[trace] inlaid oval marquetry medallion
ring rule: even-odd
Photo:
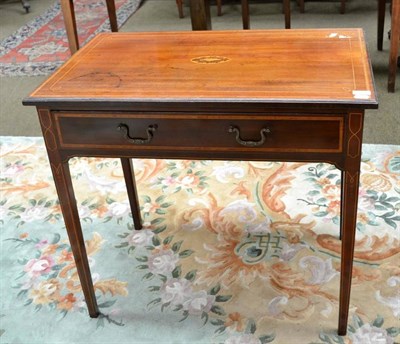
[[[199,57],[198,57],[191,59],[191,62],[202,64],[214,64],[226,62],[230,61],[230,59],[226,57],[220,56],[201,56]]]

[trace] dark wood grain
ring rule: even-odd
[[[265,144],[253,149],[263,152],[271,151],[280,152],[341,152],[343,144],[343,116],[336,115],[282,114],[271,116],[253,116],[246,114],[227,117],[215,115],[193,114],[168,114],[119,113],[61,113],[54,113],[61,148],[87,147],[98,148],[136,148],[117,128],[121,123],[128,126],[132,134],[138,137],[145,137],[147,128],[153,125],[157,126],[153,139],[148,144],[140,145],[140,149],[153,150],[199,150],[212,151],[224,151],[228,149],[232,151],[242,151],[246,148],[238,144],[233,134],[229,133],[229,126],[239,127],[242,138],[249,140],[257,140],[260,136],[260,130],[267,127],[270,131],[266,137]],[[295,127],[296,133],[292,135]]]

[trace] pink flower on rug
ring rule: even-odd
[[[170,186],[176,183],[176,179],[172,177],[168,176],[166,178],[161,181],[161,184],[166,186]]]
[[[15,177],[16,175],[17,174],[24,171],[24,166],[20,164],[16,163],[11,165],[10,165],[3,169],[1,173],[3,178],[8,177]]]
[[[35,248],[39,248],[39,249],[46,245],[47,243],[48,245],[48,241],[47,239],[43,239],[39,241],[35,246]]]
[[[28,261],[23,270],[33,277],[38,277],[44,274],[47,274],[51,272],[52,268],[55,264],[53,258],[50,256],[42,256],[41,258],[37,259],[32,259]]]

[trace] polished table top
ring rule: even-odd
[[[92,42],[77,53],[24,102],[28,104],[37,104],[60,100],[70,102],[106,101],[125,102],[145,101],[154,102],[176,101],[203,102],[222,102],[295,103],[333,103],[365,108],[376,108],[377,104],[372,75],[361,29],[307,29],[309,30],[217,31],[132,33],[107,33],[98,35]]]

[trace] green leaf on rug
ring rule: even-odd
[[[225,302],[231,299],[232,297],[232,295],[217,295],[216,298],[216,302]]]
[[[375,320],[374,319],[373,326],[381,328],[380,327],[382,326],[384,322],[384,318],[381,316],[379,314]]]
[[[194,280],[196,276],[197,270],[194,270],[190,271],[186,274],[185,279],[186,279],[190,281],[194,281]]]
[[[216,295],[220,290],[220,285],[218,284],[212,288],[209,292],[210,295]]]
[[[270,335],[266,335],[259,337],[259,339],[261,342],[263,344],[269,343],[275,340],[275,334],[268,334]]]
[[[223,308],[217,305],[213,305],[215,306],[212,306],[211,311],[212,312],[218,315],[225,316],[223,315],[227,315],[226,314]]]
[[[400,335],[400,327],[391,327],[387,329],[386,328],[387,333],[392,337],[396,337],[396,336]]]
[[[182,269],[181,271],[181,266],[176,266],[174,270],[172,272],[172,276],[175,278],[179,278],[181,275]]]

